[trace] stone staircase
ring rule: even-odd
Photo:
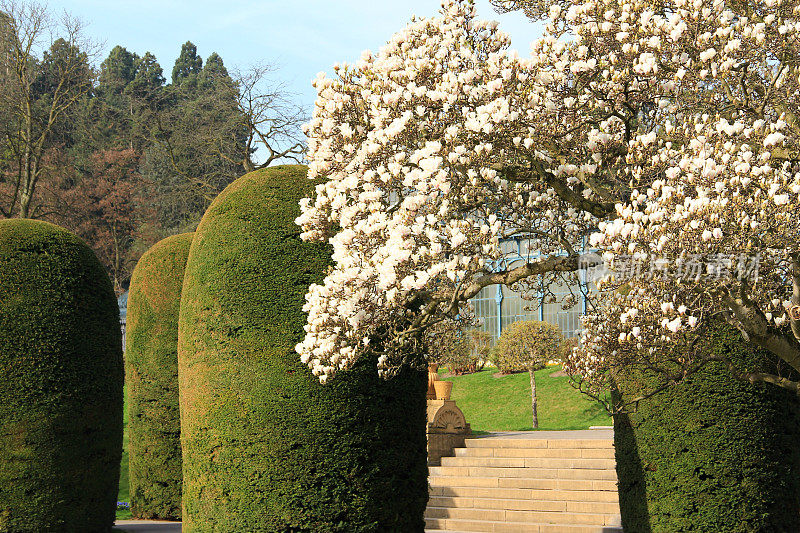
[[[465,448],[456,448],[454,457],[442,457],[442,466],[429,468],[430,497],[425,516],[427,533],[436,531],[534,533],[621,533],[612,430],[588,430],[550,432],[546,431],[497,434],[488,437],[468,439]]]

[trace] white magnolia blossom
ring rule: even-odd
[[[370,350],[380,353],[379,368],[389,370],[415,351],[423,328],[442,319],[470,319],[467,300],[488,284],[504,283],[524,291],[553,275],[578,270],[578,251],[590,245],[613,263],[629,257],[641,262],[672,261],[653,279],[618,273],[603,284],[594,313],[587,317],[582,347],[570,357],[566,367],[598,391],[615,365],[654,360],[660,346],[684,341],[710,320],[725,320],[799,369],[800,345],[790,330],[798,325],[785,314],[787,306],[800,304],[800,285],[792,292],[798,253],[798,123],[793,111],[798,108],[800,7],[797,1],[768,2],[597,0],[531,1],[525,12],[550,16],[544,36],[532,44],[530,58],[519,58],[495,23],[477,20],[470,0],[447,0],[437,18],[414,19],[376,54],[365,52],[356,64],[335,65],[336,78],[317,77],[318,99],[309,125],[309,177],[320,180],[315,199],[301,203],[303,238],[331,242],[334,266],[322,284],[311,286],[305,308],[309,315],[305,339],[296,347],[301,357],[323,381]],[[531,250],[526,264],[492,271],[488,267],[501,258],[500,239],[524,234]],[[707,276],[710,259],[724,256],[759,258],[758,281],[743,278],[743,265],[715,265],[715,276]],[[688,262],[697,256],[704,271],[686,276]]]

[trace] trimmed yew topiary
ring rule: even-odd
[[[182,479],[177,351],[178,333],[178,317],[184,272],[193,233],[185,233],[162,240],[145,253],[138,262],[132,276],[128,300],[126,340],[126,380],[128,388],[129,476],[132,515],[137,518],[179,520],[181,516],[181,491]]]
[[[720,364],[711,364],[685,382],[642,402],[633,414],[615,416],[615,443],[623,530],[641,533],[673,533],[694,531],[757,532],[796,532],[800,521],[800,411],[797,398],[789,392],[767,384],[750,384],[733,380],[728,369]],[[767,370],[769,355],[744,343],[738,333],[730,328],[722,327],[708,335],[703,348],[724,354],[745,368]],[[638,375],[619,384],[623,395],[635,394],[653,377]]]
[[[119,311],[110,279],[91,249],[80,239],[66,230],[44,222],[25,220],[1,220],[0,225],[0,532],[62,532],[89,533],[110,531],[115,518],[123,428],[123,367]]]
[[[299,214],[298,200],[313,193],[315,183],[306,179],[306,166],[278,166],[248,174],[230,185],[212,204],[197,229],[187,262],[179,321],[179,370],[184,481],[184,530],[189,532],[322,531],[333,532],[422,531],[427,495],[425,373],[407,370],[388,382],[377,378],[376,360],[367,358],[323,386],[301,362],[293,347],[303,338],[306,316],[301,309],[309,284],[321,281],[331,260],[328,246],[301,241],[294,220]]]

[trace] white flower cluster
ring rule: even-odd
[[[536,242],[544,253],[556,252],[561,246],[546,236],[557,232],[577,242],[581,228],[574,222],[564,225],[564,218],[580,218],[577,209],[562,202],[548,184],[517,183],[497,173],[510,159],[536,156],[533,146],[557,117],[551,94],[533,88],[532,62],[508,50],[509,40],[492,22],[475,20],[471,1],[446,1],[439,18],[414,20],[375,55],[366,51],[357,64],[336,65],[336,80],[320,75],[315,82],[318,95],[313,118],[306,128],[309,139],[309,178],[322,178],[314,200],[304,200],[298,223],[303,229],[303,239],[327,240],[333,245],[335,267],[321,285],[311,286],[305,309],[309,314],[306,337],[296,350],[321,380],[348,366],[366,349],[376,349],[370,340],[408,320],[408,302],[422,291],[450,294],[485,271],[486,262],[500,258],[499,238],[509,230],[530,227],[546,237]],[[565,178],[593,172],[596,166],[553,165],[552,172]],[[392,340],[382,340],[381,367],[391,365]],[[533,215],[542,218],[531,224]]]
[[[783,146],[787,124],[779,119],[767,127],[762,119],[749,123],[743,118],[732,123],[721,117],[698,116],[687,120],[679,134],[684,139],[661,152],[665,156],[663,176],[641,193],[635,191],[629,204],[617,206],[617,219],[600,223],[601,232],[591,235],[592,244],[606,249],[606,256],[612,263],[617,256],[629,254],[643,261],[673,258],[691,256],[707,259],[696,264],[693,276],[688,279],[674,268],[662,271],[663,277],[616,276],[607,280],[608,288],[602,312],[587,318],[582,350],[575,354],[575,369],[583,367],[589,362],[598,370],[598,363],[614,366],[630,363],[630,354],[618,360],[623,350],[639,353],[646,348],[652,355],[670,345],[691,338],[702,317],[708,318],[725,311],[720,295],[745,291],[749,303],[763,312],[767,321],[778,328],[788,323],[787,310],[791,305],[790,256],[798,251],[800,191],[800,166],[775,155]],[[723,263],[724,275],[706,276],[706,269],[721,267],[713,259],[738,254],[748,259]],[[755,279],[742,269],[758,267],[758,275]],[[624,298],[616,293],[624,286]]]
[[[627,53],[657,44],[660,59],[655,69],[636,66],[653,63],[650,58],[634,60],[633,73],[652,76],[646,91],[654,104],[647,133],[638,132],[629,139],[626,161],[633,176],[628,202],[617,203],[615,216],[600,223],[589,244],[602,250],[607,262],[632,257],[644,263],[666,258],[663,264],[680,266],[687,256],[706,258],[695,266],[695,276],[688,277],[677,268],[667,269],[655,277],[610,275],[593,314],[585,317],[582,346],[570,356],[568,370],[581,375],[595,392],[609,385],[606,381],[613,368],[636,366],[651,368],[680,364],[684,370],[699,362],[690,347],[706,323],[725,321],[747,331],[753,319],[726,304],[741,304],[764,318],[767,328],[763,336],[789,336],[787,309],[792,306],[791,261],[800,251],[800,167],[798,147],[800,128],[793,110],[800,99],[800,68],[776,50],[796,50],[795,37],[786,38],[800,30],[800,9],[795,2],[745,4],[759,15],[748,16],[728,2],[670,2],[670,17],[654,15],[644,5],[638,20],[652,37],[638,36]],[[720,275],[718,257],[738,257],[749,261],[728,261]],[[759,269],[755,279],[743,270],[755,266]],[[718,269],[715,276],[703,275],[713,266]],[[627,42],[628,36],[615,35],[616,41]]]
[[[477,20],[471,0],[445,0],[439,17],[413,20],[376,54],[365,52],[356,64],[335,65],[336,78],[320,75],[315,82],[319,96],[309,125],[309,177],[320,180],[314,199],[301,203],[303,238],[331,242],[335,265],[322,284],[313,286],[308,295],[306,337],[296,348],[302,358],[323,381],[371,349],[381,354],[379,368],[391,368],[424,314],[431,319],[464,311],[465,288],[486,279],[487,262],[501,258],[499,239],[518,232],[533,236],[534,255],[542,260],[588,245],[600,248],[611,261],[617,255],[680,257],[681,253],[759,255],[763,265],[757,286],[747,288],[775,327],[783,325],[788,259],[798,248],[798,123],[794,112],[800,103],[797,33],[800,29],[797,1],[770,2],[591,0],[553,3],[545,36],[532,44],[530,58],[519,58],[496,24]],[[648,356],[660,343],[673,342],[720,310],[719,291],[732,290],[737,267],[710,287],[699,280],[644,282],[609,279],[610,294],[598,303],[598,314],[587,319],[584,347],[570,359],[569,368],[586,376],[602,376],[614,357]]]

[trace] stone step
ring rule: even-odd
[[[473,533],[475,532],[452,530],[454,529],[445,529],[445,520],[438,520],[432,519],[430,520],[435,521],[434,528],[432,529],[428,527],[426,521],[426,528],[424,529],[424,533],[433,533],[442,531],[446,531],[449,533]],[[441,523],[441,529],[437,527]]]
[[[505,522],[524,522],[574,525],[619,525],[619,520],[616,515],[601,513],[565,512],[553,511],[530,511],[495,509],[438,507],[427,506],[424,517],[433,518]]]
[[[605,449],[613,449],[613,440],[609,439],[594,439],[590,438],[574,439],[561,439],[543,438],[539,439],[531,438],[514,438],[487,437],[481,438],[466,439],[465,443],[465,448],[521,448],[536,449],[547,448],[570,449],[584,449],[588,448]]]
[[[430,496],[428,504],[429,507],[438,508],[456,508],[465,509],[469,508],[478,509],[496,509],[522,511],[536,511],[607,514],[613,515],[619,513],[618,503],[565,500],[566,499],[515,499],[495,497],[489,498]]]
[[[531,500],[558,500],[578,502],[588,502],[592,501],[618,504],[618,495],[616,489],[612,491],[590,490],[527,489],[507,488],[491,488],[448,486],[431,486],[430,491],[430,497],[475,498],[497,498]]]
[[[465,447],[456,449],[453,457],[442,457],[441,466],[429,468],[430,496],[426,513],[426,531],[544,533],[621,533],[613,440],[613,431],[587,431],[508,433],[466,440]]]
[[[443,457],[441,461],[441,467],[488,467],[511,468],[580,469],[599,469],[615,471],[616,463],[615,459],[595,458],[560,458],[538,457],[469,457],[459,456],[457,457]]]
[[[484,521],[449,519],[426,519],[426,532],[445,531],[453,533],[473,533],[482,532],[505,533],[622,533],[621,527],[615,526],[569,525],[561,524],[526,523],[501,523],[489,521]]]
[[[517,457],[532,458],[544,457],[551,458],[590,458],[615,459],[615,452],[613,447],[599,448],[511,448],[473,447],[471,448],[455,448],[455,457],[496,457],[513,458]]]
[[[531,477],[509,477],[505,478],[493,477],[459,476],[442,476],[432,475],[428,477],[430,486],[457,487],[496,487],[503,488],[568,490],[587,491],[595,490],[617,492],[617,485],[616,480],[589,480],[567,479],[546,479]]]
[[[570,468],[518,467],[520,468],[498,467],[466,466],[462,467],[456,466],[441,466],[439,467],[429,467],[429,476],[479,477],[517,478],[588,480],[607,480],[616,481],[616,471],[606,469]]]

